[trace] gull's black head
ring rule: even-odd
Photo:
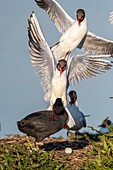
[[[111,120],[107,119],[110,117],[108,117],[104,120],[103,120],[102,124],[97,127],[105,127],[106,129],[106,127],[111,125],[112,124]]]
[[[107,125],[110,126],[112,122],[110,122],[112,121],[108,119],[107,121]]]
[[[62,59],[58,61],[57,68],[60,72],[60,76],[63,72],[64,70],[65,72],[67,65],[67,61],[63,59]]]
[[[76,13],[76,16],[79,26],[84,19],[85,17],[85,11],[82,9],[78,9]]]
[[[74,104],[75,103],[77,99],[77,95],[76,91],[72,90],[69,92],[70,101],[69,102],[70,104]]]

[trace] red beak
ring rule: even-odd
[[[80,27],[81,20],[82,19],[78,19],[78,24]]]
[[[62,75],[62,71],[63,73],[61,66],[60,68],[60,76]]]

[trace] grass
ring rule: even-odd
[[[45,170],[58,170],[62,169],[67,170],[65,169],[69,168],[69,164],[65,164],[61,162],[57,162],[57,159],[56,161],[54,151],[46,152],[42,150],[38,152],[36,150],[32,149],[25,145],[21,144],[15,144],[11,145],[4,145],[0,146],[0,170],[16,170],[14,169],[23,170],[31,170],[36,169]]]
[[[93,140],[93,138],[87,135],[84,135],[84,139],[88,141],[88,145],[84,145],[83,147],[78,147],[78,144],[82,144],[83,140],[78,141],[78,143],[73,140],[68,143],[64,139],[60,138],[56,139],[57,142],[52,141],[47,143],[52,149],[50,151],[45,151],[42,147],[39,152],[36,149],[29,147],[27,142],[25,141],[25,137],[20,136],[12,137],[11,141],[9,137],[8,136],[7,140],[0,140],[0,170],[53,170],[112,170],[113,168],[113,129],[110,129],[112,133],[106,134],[102,134],[98,136],[98,140]],[[69,145],[73,150],[72,154],[67,154],[65,153],[65,149]],[[62,150],[60,150],[56,148],[53,149],[52,147],[52,143],[55,143],[55,147],[58,145],[58,148],[61,144],[63,146]],[[66,144],[65,148],[64,149],[64,143]],[[61,141],[64,140],[63,142]],[[77,146],[76,148],[74,147]]]
[[[87,155],[86,155],[88,159],[87,158],[87,162],[84,162],[84,166],[85,168],[83,169],[88,170],[112,170],[113,168],[113,128],[109,127],[109,128],[111,131],[111,133],[107,134],[102,134],[98,137],[99,141],[100,142],[96,142],[92,141],[89,139],[90,145],[91,143],[91,148],[89,148],[89,151]]]

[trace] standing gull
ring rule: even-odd
[[[110,127],[113,131],[113,124],[111,120],[109,118],[108,116],[107,118],[103,120],[101,125],[97,126],[100,127],[100,131],[99,129],[100,133],[106,133],[104,134],[109,133],[110,133]]]
[[[86,127],[86,122],[85,115],[79,110],[77,98],[77,93],[73,90],[72,90],[69,92],[68,101],[67,107],[71,114],[75,122],[75,125],[74,126],[70,128],[70,127],[66,129],[68,130],[67,132],[67,136],[68,138],[69,131],[72,130],[78,132],[81,128]]]

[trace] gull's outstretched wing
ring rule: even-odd
[[[72,25],[74,21],[64,10],[55,0],[35,0],[35,1],[38,5],[40,7],[47,12],[51,20],[52,20],[59,32],[63,33],[62,34]]]
[[[113,24],[113,10],[109,15],[109,20],[110,24]]]
[[[34,11],[31,15],[29,20],[28,21],[28,29],[29,45],[29,49],[31,60],[33,67],[36,67],[36,75],[40,78],[42,87],[43,87],[45,94],[44,98],[46,101],[49,100],[51,92],[51,84],[53,73],[54,59],[50,49],[44,37],[37,19],[34,13]]]
[[[113,57],[113,41],[108,40],[104,38],[97,36],[94,34],[88,31],[86,35],[81,42],[78,47],[78,48],[82,49],[81,48],[86,51],[89,51],[94,54],[99,55],[97,54],[104,55],[112,55]]]
[[[71,58],[70,60],[70,64],[68,72],[68,83],[69,81],[68,87],[70,83],[71,84],[72,81],[76,82],[77,80],[78,84],[81,80],[86,79],[90,77],[97,76],[95,75],[106,71],[107,70],[111,69],[112,65],[112,61],[106,59],[111,57],[108,55],[88,55],[90,54],[79,55],[79,54],[77,55],[69,58]]]

